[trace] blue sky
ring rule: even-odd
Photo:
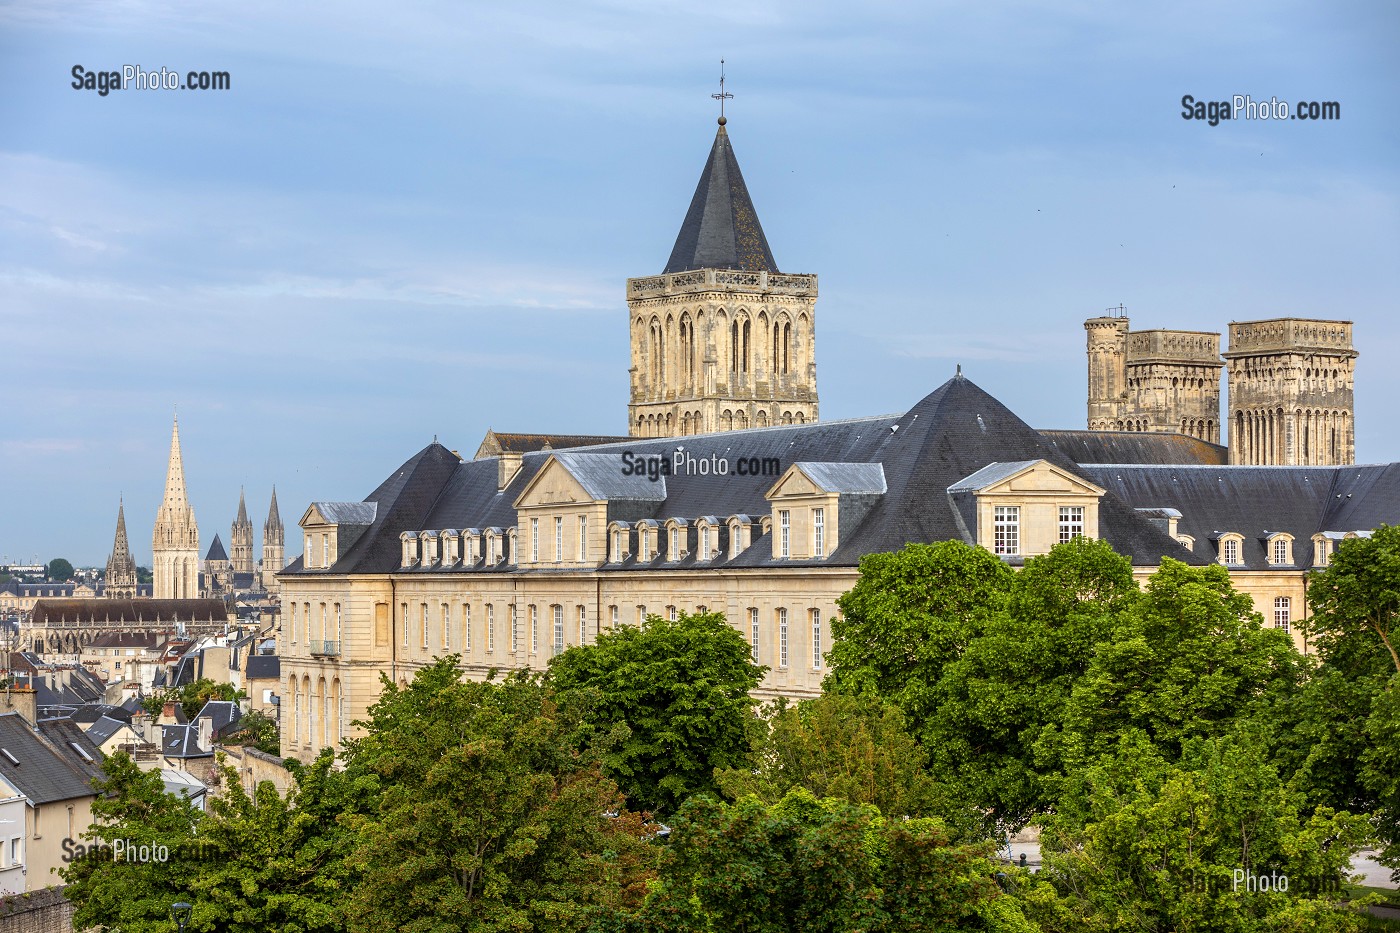
[[[0,558],[105,562],[121,495],[138,562],[149,562],[151,525],[162,492],[171,414],[179,406],[187,478],[205,542],[228,532],[243,485],[258,532],[274,482],[290,527],[312,499],[358,499],[435,436],[470,457],[486,430],[624,433],[628,362],[624,281],[663,268],[713,137],[719,58],[728,60],[730,136],[780,268],[820,275],[817,351],[822,416],[834,418],[904,410],[951,375],[956,365],[1036,427],[1084,426],[1083,319],[1123,302],[1136,326],[1224,331],[1228,322],[1294,314],[1356,321],[1358,459],[1400,461],[1400,329],[1394,315],[1400,280],[1399,6],[1384,2],[1143,5],[1100,2],[947,3],[717,2],[422,3],[20,2],[0,2],[0,449]],[[1181,96],[1225,100],[1234,96],[1341,102],[1341,121],[1200,123],[1181,119]],[[225,92],[73,90],[72,67],[230,71]]]

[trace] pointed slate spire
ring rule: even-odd
[[[284,529],[280,514],[274,485],[272,493],[268,517],[264,525],[264,535],[265,539],[271,536],[275,531],[278,542],[281,542]]]
[[[243,487],[240,487],[240,498],[236,523],[239,525],[246,525],[251,527],[251,523],[248,517],[246,507]]]
[[[134,560],[131,555],[124,515],[124,501],[119,500],[119,511],[113,549],[106,566],[104,595],[113,598],[134,598],[136,590],[137,572]]]
[[[216,533],[205,557],[205,561],[229,561],[229,556],[221,540],[220,536]]]
[[[722,117],[712,149],[664,272],[670,273],[703,268],[732,269],[775,273],[779,271],[767,242],[729,141],[725,127],[726,118]]]

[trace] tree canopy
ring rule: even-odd
[[[63,558],[55,558],[46,565],[46,576],[49,581],[56,582],[64,582],[73,580],[75,576],[75,569],[69,561]]]

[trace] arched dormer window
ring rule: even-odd
[[[637,561],[648,562],[655,558],[659,544],[658,540],[659,532],[659,526],[654,520],[647,519],[637,522],[638,538]]]
[[[461,541],[458,530],[453,529],[448,529],[438,532],[442,550],[442,567],[456,566],[460,558],[460,545]]]
[[[401,567],[412,567],[418,562],[418,537],[415,532],[407,531],[400,534],[402,552],[401,557]]]
[[[1292,554],[1293,537],[1286,533],[1275,533],[1267,537],[1267,546],[1270,564],[1276,566],[1290,565],[1294,563],[1293,552]]]
[[[609,525],[608,533],[609,547],[609,561],[613,563],[621,563],[629,556],[630,528],[628,522],[614,522]]]
[[[743,552],[750,543],[752,521],[747,515],[737,514],[729,517],[726,523],[729,530],[729,558],[733,559]]]
[[[1324,534],[1319,533],[1312,536],[1313,548],[1313,566],[1319,568],[1325,568],[1329,565],[1332,547],[1332,540]]]
[[[426,530],[419,533],[420,545],[420,553],[423,567],[430,567],[436,565],[439,559],[439,549],[438,532]]]
[[[761,517],[759,524],[760,528],[760,534],[765,536],[771,533],[772,527],[772,517],[770,513]]]
[[[480,531],[475,528],[469,528],[462,533],[462,543],[463,565],[468,568],[475,565],[480,556],[478,552],[480,536]]]
[[[518,566],[518,535],[517,528],[513,526],[506,532],[506,545],[507,551],[503,558],[513,566]]]
[[[697,520],[696,525],[697,542],[696,557],[697,561],[708,561],[718,554],[718,537],[719,529],[717,519],[713,516],[704,516]]]
[[[664,526],[666,538],[666,560],[672,562],[682,560],[689,554],[688,525],[684,519],[673,518],[666,521]]]
[[[485,565],[489,567],[498,565],[502,558],[502,530],[497,527],[489,527],[484,534],[485,558]]]
[[[1242,535],[1235,533],[1226,533],[1219,536],[1219,552],[1218,559],[1220,563],[1229,566],[1240,566],[1244,564],[1242,551],[1244,539]]]

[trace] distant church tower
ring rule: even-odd
[[[274,486],[268,516],[263,528],[263,545],[261,567],[261,584],[263,589],[270,593],[277,593],[280,587],[275,575],[285,567],[284,531]]]
[[[240,488],[240,498],[237,516],[231,528],[231,559],[233,572],[251,574],[255,573],[253,526],[247,514],[243,488]]]
[[[1248,465],[1343,465],[1355,463],[1354,395],[1353,389],[1356,352],[1352,340],[1352,322],[1286,318],[1229,324],[1229,350],[1224,354],[1229,366],[1229,463]]]
[[[154,597],[160,599],[194,599],[200,596],[199,583],[198,530],[194,512],[188,501],[185,485],[178,430],[178,417],[173,428],[164,499],[156,517],[153,538],[153,555]]]
[[[119,511],[113,549],[106,566],[103,597],[114,599],[131,599],[137,596],[137,568],[130,552],[124,515],[124,503],[119,502]]]
[[[675,436],[818,420],[815,346],[816,275],[779,273],[735,158],[721,115],[716,138],[663,275],[627,280],[631,344],[629,435],[644,437]]]
[[[1218,333],[1168,330],[1131,331],[1127,316],[1103,316],[1086,320],[1088,368],[1088,429],[1104,431],[1175,432],[1216,444],[1220,442],[1220,358]]]

